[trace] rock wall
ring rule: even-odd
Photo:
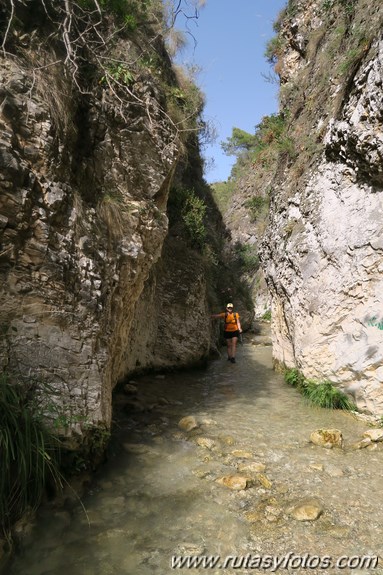
[[[195,364],[207,357],[212,347],[210,313],[206,296],[208,289],[204,265],[197,253],[191,254],[186,245],[179,238],[167,237],[164,246],[161,258],[154,267],[135,310],[134,320],[132,326],[132,337],[126,351],[128,371],[142,370],[150,368],[161,369],[172,367],[183,367]]]
[[[176,246],[164,250],[165,258],[161,260],[162,246],[168,231],[167,198],[181,147],[174,125],[164,110],[164,92],[150,74],[142,74],[121,114],[121,102],[111,90],[98,86],[89,93],[78,93],[72,79],[55,60],[56,54],[46,51],[44,68],[33,65],[33,50],[26,58],[2,57],[0,61],[0,328],[0,359],[2,368],[12,380],[21,382],[37,393],[42,390],[47,414],[66,431],[82,433],[84,427],[110,426],[112,389],[121,378],[137,367],[159,367],[192,363],[208,353],[210,332],[206,319],[206,283],[200,266],[195,271]],[[161,71],[173,77],[165,53]],[[192,308],[198,310],[195,322],[186,317]],[[132,44],[125,41],[118,50],[132,50]],[[161,335],[163,325],[171,332],[167,339]]]
[[[297,366],[306,377],[331,381],[355,397],[359,409],[379,415],[383,415],[383,226],[382,164],[383,154],[383,43],[381,34],[383,10],[380,2],[354,2],[346,12],[344,3],[332,1],[330,11],[324,12],[322,3],[290,2],[281,24],[283,51],[279,56],[278,69],[281,76],[281,109],[290,111],[290,137],[294,140],[296,155],[280,164],[271,205],[270,222],[262,247],[262,260],[272,300],[273,350],[275,361],[289,367]]]

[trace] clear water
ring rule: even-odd
[[[260,555],[283,556],[288,553],[338,557],[343,556],[383,555],[383,503],[382,499],[383,445],[378,443],[375,450],[351,448],[368,426],[348,414],[309,407],[296,391],[284,383],[282,376],[272,371],[271,348],[246,345],[239,347],[238,362],[234,365],[222,359],[215,360],[204,370],[167,374],[163,377],[148,375],[136,380],[137,394],[116,396],[114,434],[108,461],[96,474],[89,490],[80,503],[71,503],[63,508],[48,507],[40,510],[35,527],[8,570],[9,575],[165,575],[174,571],[169,564],[173,555],[220,555],[222,561],[230,555],[241,557]],[[265,464],[264,475],[272,485],[263,485],[257,478],[248,489],[236,491],[217,483],[217,479],[238,473],[237,466],[251,462]],[[309,443],[310,432],[319,428],[339,428],[345,439],[344,449],[325,449]],[[290,516],[290,506],[307,497],[316,497],[324,510],[316,521],[298,521]],[[221,567],[177,569],[178,572],[223,574],[269,572],[238,563]],[[326,569],[276,568],[271,573],[345,573],[382,574],[381,564],[375,569]],[[200,426],[189,432],[182,431],[177,424],[184,416],[194,416]]]

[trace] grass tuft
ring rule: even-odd
[[[311,404],[321,407],[331,409],[354,410],[357,408],[352,401],[341,391],[335,387],[334,387],[332,383],[328,381],[317,383],[309,381],[304,388],[304,396],[308,399]]]
[[[61,486],[61,477],[59,471],[59,454],[58,441],[45,427],[32,407],[26,394],[20,386],[9,382],[7,376],[3,372],[0,376],[0,419],[2,423],[0,429],[0,532],[7,533],[9,529],[23,514],[29,508],[35,509],[39,504],[47,485]]]
[[[347,395],[338,389],[329,381],[316,382],[312,380],[307,380],[297,368],[295,368],[286,370],[284,376],[286,383],[298,389],[307,400],[313,405],[329,409],[339,409],[343,410],[354,411],[357,409],[354,403],[349,399]]]

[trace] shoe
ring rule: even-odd
[[[233,357],[229,360],[233,363],[236,363],[236,361],[234,357]]]
[[[227,356],[227,360],[230,361],[231,361],[232,358],[228,357]]]

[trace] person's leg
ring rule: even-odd
[[[231,340],[232,344],[231,345],[231,358],[235,360],[236,352],[236,348],[238,339],[237,337],[233,337]]]
[[[232,340],[233,339],[229,338],[225,341],[227,341],[227,354],[229,359],[231,359],[233,356],[233,351]]]

